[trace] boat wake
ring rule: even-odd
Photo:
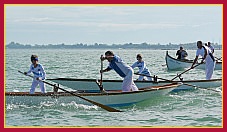
[[[69,103],[56,102],[44,101],[39,104],[35,105],[23,104],[11,104],[13,103],[6,104],[6,111],[9,111],[19,109],[32,109],[36,108],[41,109],[57,109],[69,111],[84,110],[98,110],[98,106],[92,105],[79,104],[73,101]]]
[[[70,103],[61,103],[60,106],[62,106],[64,108],[71,109],[69,108],[74,109],[76,108],[77,109],[82,109],[89,110],[93,109],[97,110],[98,108],[99,107],[94,105],[90,106],[92,105],[77,104],[77,103],[73,101]]]

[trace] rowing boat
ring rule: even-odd
[[[56,78],[54,79],[46,79],[48,80],[75,90],[82,90],[80,89],[87,90],[95,90],[99,89],[99,88],[96,83],[96,80],[94,79],[83,79],[65,78]],[[218,87],[222,86],[222,79],[213,79],[209,80],[192,80],[174,81],[176,82],[180,82],[198,86],[201,87],[205,87],[209,88]],[[106,90],[120,90],[122,86],[122,80],[102,80],[102,83]],[[138,81],[136,80],[134,81],[138,88],[141,88],[151,86],[159,86],[164,85],[170,83],[170,81],[161,81],[161,80],[156,82],[152,81]],[[181,86],[176,88],[179,89],[187,89],[191,87]]]
[[[73,91],[73,93],[80,96],[100,103],[109,106],[117,106],[117,107],[130,105],[149,99],[157,97],[161,95],[165,95],[166,94],[175,88],[183,84],[181,83],[170,83],[172,84],[168,84],[160,86],[151,86],[142,88],[138,91],[123,92],[120,90],[106,90],[106,92],[101,92],[97,90],[83,90]],[[39,104],[42,102],[56,102],[56,101],[60,103],[69,103],[73,102],[80,103],[88,105],[92,104],[86,101],[76,97],[71,94],[63,92],[48,92],[44,94],[37,92],[33,94],[29,94],[29,92],[7,92],[5,93],[6,99],[6,103],[9,104]]]
[[[181,70],[185,68],[190,68],[193,62],[193,60],[182,60],[171,57],[168,53],[168,51],[166,51],[166,57],[165,57],[167,68],[170,70]],[[215,70],[222,70],[222,62],[218,61],[216,61],[215,68]],[[205,64],[202,64],[197,67],[195,68],[201,69],[205,69]]]

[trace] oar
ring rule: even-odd
[[[144,76],[153,78],[155,77],[143,74],[135,73],[133,74]],[[163,80],[171,82],[175,82],[177,81],[173,81],[166,79],[157,77],[157,79]]]
[[[97,79],[96,82],[96,83],[100,89],[101,92],[104,92],[105,91],[102,84],[103,80],[103,73],[101,72],[100,75],[101,75],[100,80],[100,81],[99,83]],[[101,59],[101,71],[103,70],[103,61]],[[103,57],[103,55],[100,56]]]
[[[210,91],[220,92],[220,91],[208,88],[201,87],[194,85],[193,85],[186,83],[181,83],[184,85],[191,86],[199,89],[212,90]],[[178,81],[174,81],[162,78],[158,77],[156,78],[158,79],[170,82],[173,83]],[[143,74],[134,73],[134,74],[148,77],[154,78],[155,77]]]
[[[101,71],[100,83],[100,91],[101,91],[105,90],[103,88],[102,81],[103,83],[103,71],[102,73]],[[101,70],[102,72],[103,68],[103,61],[101,59]]]
[[[213,89],[201,87],[194,85],[189,84],[187,83],[183,83],[183,85],[191,86],[197,88],[206,90],[210,90],[216,92],[221,92],[222,94],[222,91],[215,90]]]
[[[178,76],[176,76],[172,79],[170,80],[172,81],[183,74],[196,67],[202,64],[203,63],[200,63],[196,65],[195,66],[190,68],[179,74],[176,75]]]
[[[71,92],[59,87],[56,88],[58,88],[63,91],[67,93],[69,93],[74,96],[78,97],[91,103],[104,109],[110,112],[123,112],[119,110],[113,108],[99,103],[88,99],[81,96],[75,93]],[[56,85],[50,83],[43,80],[39,80],[41,81],[51,86],[52,86],[56,87]],[[25,76],[25,74],[23,72],[19,71],[17,72],[24,74]],[[26,75],[27,76],[32,77],[30,78],[34,78],[34,77],[30,75]]]

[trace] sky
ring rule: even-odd
[[[91,44],[97,43],[104,44],[115,44],[136,43],[163,44],[181,44],[195,42],[198,40],[202,40],[204,42],[210,41],[216,43],[222,44],[223,9],[221,5],[107,5],[39,5],[7,5],[5,8],[5,34],[6,44],[13,42],[24,44],[62,44],[60,43],[69,44],[78,44],[76,43]]]

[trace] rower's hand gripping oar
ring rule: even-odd
[[[104,90],[102,82],[103,82],[103,72],[99,73],[101,74],[100,81],[100,91],[103,91]],[[101,60],[101,70],[103,70],[103,60]],[[100,56],[103,57],[103,55]]]
[[[100,89],[101,92],[105,92],[105,90],[104,90],[102,82],[103,82],[103,72],[101,72],[103,69],[103,60],[101,58],[104,58],[103,57],[103,55],[101,55],[100,59],[101,59],[101,67],[100,75],[101,75],[99,83],[97,79],[96,83]]]
[[[103,109],[104,109],[110,112],[123,112],[119,110],[113,108],[99,103],[88,99],[81,96],[77,94],[66,90],[57,86],[57,88],[67,93],[69,93],[74,96],[78,97],[91,103],[102,108]],[[50,83],[43,80],[39,80],[51,86],[56,87],[56,85]],[[35,78],[34,77],[30,75],[25,75],[31,77],[31,78]],[[25,76],[24,72],[18,71],[20,73],[24,74]]]
[[[172,79],[170,80],[172,81],[178,77],[179,77],[183,74],[187,72],[192,69],[193,69],[198,66],[204,63],[200,63],[196,65],[195,66],[190,68],[179,74],[176,75],[178,76],[176,76]]]

